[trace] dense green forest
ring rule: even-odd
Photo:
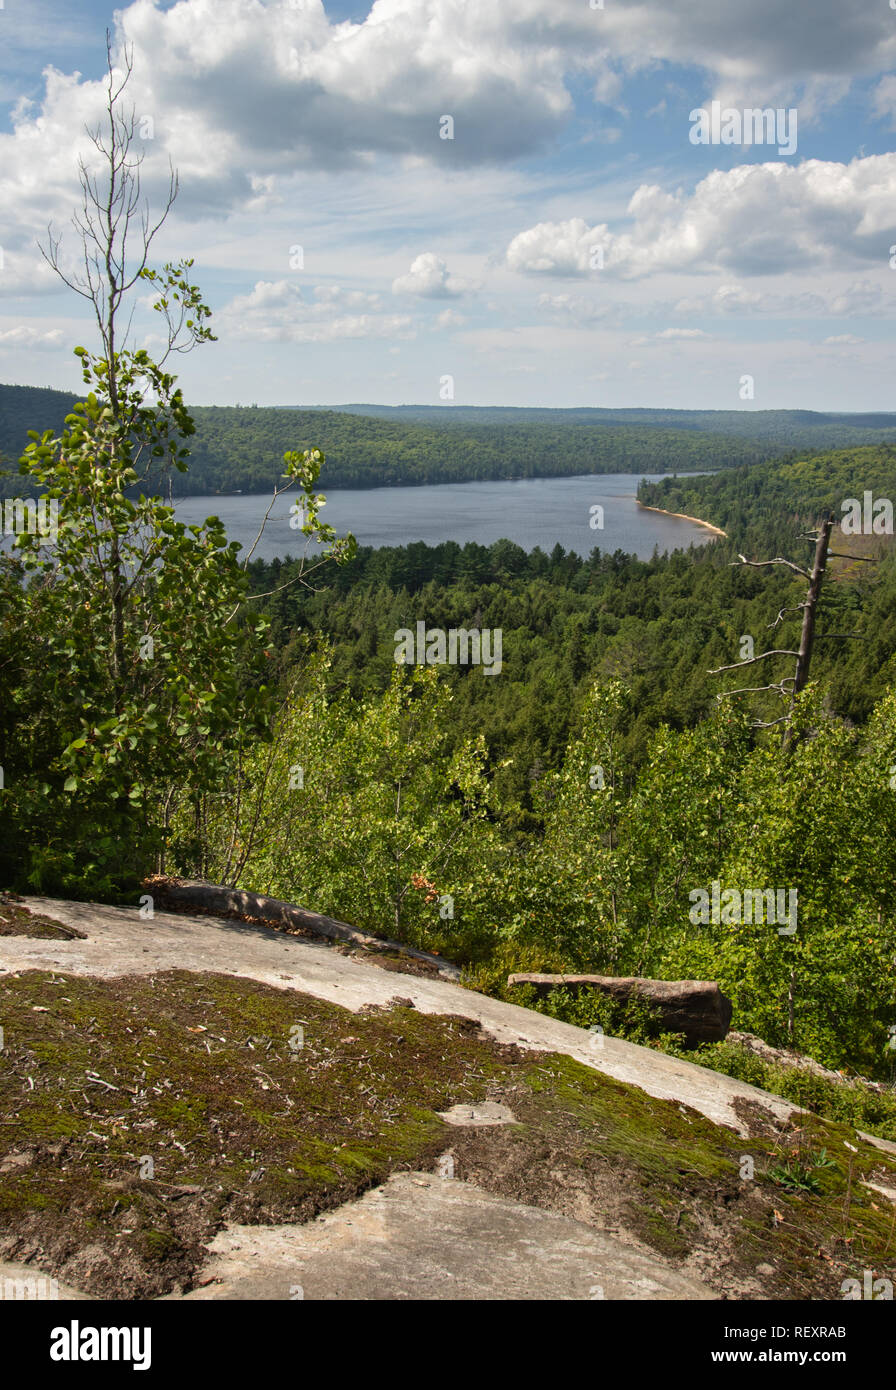
[[[466,406],[454,403],[440,406],[424,405],[385,406],[373,404],[348,404],[333,408],[341,412],[376,418],[415,421],[431,424],[460,423],[467,425],[483,424],[504,426],[536,423],[643,426],[701,432],[773,443],[783,449],[813,447],[835,449],[864,438],[870,443],[896,434],[896,414],[887,412],[833,413],[799,410],[703,410],[636,408],[571,407],[563,408],[529,407]]]
[[[833,416],[801,412],[709,412],[491,409],[434,407],[380,408],[351,407],[341,411],[247,407],[194,407],[195,432],[190,441],[190,472],[169,478],[173,494],[269,491],[281,475],[284,452],[314,446],[326,455],[320,481],[323,487],[365,487],[615,472],[650,473],[737,468],[795,450],[815,450],[894,439],[896,420],[885,415]],[[14,496],[22,488],[15,469],[31,428],[60,430],[77,397],[63,392],[0,385],[0,459],[14,476],[0,479],[0,496]]]
[[[252,562],[250,572],[254,592],[278,591],[264,602],[280,671],[286,671],[315,633],[332,643],[327,689],[359,699],[386,690],[394,669],[394,632],[422,620],[431,628],[502,629],[503,667],[500,680],[484,681],[472,667],[445,667],[443,678],[453,689],[450,746],[479,731],[485,733],[497,784],[527,816],[532,810],[533,782],[543,769],[558,769],[583,701],[595,679],[621,679],[630,691],[633,709],[621,742],[632,776],[643,760],[652,733],[662,722],[682,731],[712,710],[718,694],[734,686],[730,676],[708,677],[708,671],[736,661],[742,635],[752,635],[758,652],[778,610],[797,601],[806,583],[784,569],[768,572],[731,565],[737,549],[730,541],[646,561],[594,551],[588,561],[557,547],[550,556],[502,541],[488,547],[451,543],[361,550],[316,592],[291,583],[298,562]],[[834,577],[822,600],[815,668],[839,714],[853,723],[863,722],[892,677],[896,638],[896,559],[888,552],[880,562],[847,579]],[[844,630],[863,629],[867,640],[842,645],[823,640],[824,631]],[[751,703],[757,717],[771,717],[780,712],[768,695]],[[805,562],[811,547],[795,542],[788,553]]]
[[[866,490],[875,498],[896,498],[896,444],[885,443],[877,447],[852,448],[809,458],[798,456],[701,478],[667,478],[654,483],[641,482],[637,496],[644,504],[693,515],[719,526],[734,537],[756,532],[757,538],[794,530],[803,522],[812,522],[829,512],[839,524],[848,516],[842,504],[848,499],[863,501]]]
[[[758,462],[768,456],[768,449],[755,441],[648,426],[595,425],[542,422],[510,425],[414,422],[323,412],[205,407],[196,412],[197,436],[191,447],[191,486],[204,490],[267,491],[277,478],[286,448],[318,446],[327,457],[320,484],[325,487],[365,487],[616,472],[633,473],[724,467]]]

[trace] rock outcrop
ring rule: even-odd
[[[684,1034],[688,1046],[720,1041],[727,1035],[732,1015],[732,1004],[715,982],[695,981],[664,981],[638,977],[612,977],[587,974],[571,975],[559,974],[519,973],[508,976],[508,985],[531,985],[539,997],[545,997],[552,990],[560,987],[577,993],[594,989],[623,1003],[634,997],[642,998],[658,1010],[666,1031]]]

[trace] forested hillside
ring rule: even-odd
[[[319,447],[327,457],[320,481],[323,487],[363,487],[453,482],[500,478],[545,477],[588,473],[651,472],[724,467],[758,462],[769,454],[758,441],[651,426],[568,424],[560,420],[507,425],[473,424],[442,419],[429,423],[324,412],[207,407],[196,410],[197,435],[191,442],[190,486],[195,490],[267,491],[277,479],[283,453],[289,448]]]
[[[320,485],[331,488],[365,487],[612,472],[649,473],[738,468],[798,449],[811,450],[896,439],[896,418],[882,415],[828,416],[810,412],[539,410],[456,407],[347,407],[341,411],[244,407],[194,407],[196,434],[190,437],[190,474],[170,479],[174,495],[269,491],[281,475],[284,452],[314,446],[326,455]],[[63,392],[0,385],[0,464],[15,475],[0,479],[0,496],[14,496],[22,489],[15,470],[31,428],[60,430],[77,397]]]
[[[516,425],[536,423],[643,426],[705,432],[772,443],[782,449],[806,447],[837,448],[865,437],[869,443],[896,435],[896,412],[828,413],[804,410],[708,410],[583,407],[568,408],[469,406],[453,403],[449,405],[401,405],[351,404],[332,407],[340,412],[376,418],[441,423]]]
[[[395,631],[422,621],[434,629],[477,626],[503,632],[503,667],[500,679],[485,681],[475,669],[448,665],[442,675],[453,691],[452,719],[446,736],[452,749],[478,733],[484,733],[499,786],[531,824],[534,783],[545,769],[557,769],[587,692],[595,680],[622,679],[631,694],[631,712],[620,745],[631,776],[642,762],[652,734],[661,723],[683,731],[712,711],[718,694],[744,682],[707,672],[737,660],[742,635],[753,635],[757,652],[767,645],[764,634],[780,609],[800,599],[806,583],[783,567],[766,572],[732,565],[737,547],[729,541],[647,561],[595,551],[587,561],[557,547],[550,556],[502,541],[490,546],[417,543],[394,549],[362,549],[317,592],[288,584],[297,564],[253,562],[249,570],[255,592],[279,591],[263,602],[283,673],[305,650],[305,642],[320,633],[332,644],[326,687],[357,699],[385,691],[394,672]],[[834,711],[851,722],[862,723],[893,678],[896,649],[896,555],[890,553],[858,574],[833,578],[823,597],[818,631],[863,631],[866,641],[818,642],[813,673],[824,685]],[[747,703],[757,719],[780,713],[774,696],[758,696]],[[777,554],[778,528],[766,532],[761,554]],[[799,562],[806,562],[812,547],[804,542],[784,549]]]
[[[270,660],[284,698],[275,748],[248,761],[239,819],[239,881],[286,897],[300,889],[343,919],[377,923],[468,963],[483,987],[500,990],[510,969],[545,969],[717,979],[734,1000],[738,1026],[868,1074],[890,1077],[896,943],[892,769],[896,755],[896,564],[890,552],[857,575],[832,575],[822,603],[819,631],[859,631],[862,642],[818,642],[810,687],[797,703],[795,745],[782,749],[780,730],[754,727],[788,706],[770,693],[716,700],[724,691],[764,682],[734,673],[711,677],[708,669],[737,661],[745,633],[762,649],[778,611],[799,604],[806,582],[792,571],[743,569],[728,542],[646,563],[622,556],[525,553],[503,541],[492,547],[422,546],[359,553],[317,594],[287,588],[268,599]],[[468,625],[503,629],[503,667],[495,680],[474,666],[408,671],[396,665],[396,632],[421,621],[434,628]],[[714,882],[725,889],[784,884],[799,903],[799,929],[790,940],[763,923],[694,927],[688,904]],[[190,872],[218,876],[232,863],[230,818],[214,798],[205,805],[201,842],[184,819],[177,853]],[[253,566],[252,587],[266,591],[288,582],[289,565]],[[608,1019],[559,998],[553,1006],[578,1023]],[[783,647],[796,638],[799,615],[777,633]],[[789,552],[804,563],[811,546]]]
[[[645,504],[701,517],[737,537],[754,531],[757,539],[796,533],[804,522],[813,522],[830,512],[839,523],[846,515],[842,507],[847,498],[863,501],[866,490],[875,498],[896,499],[896,445],[886,443],[875,447],[851,448],[808,458],[800,457],[770,461],[757,467],[740,468],[703,478],[669,478],[639,485],[638,498]]]

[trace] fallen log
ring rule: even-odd
[[[731,1023],[732,1009],[731,1001],[721,992],[717,983],[702,981],[663,981],[637,977],[610,977],[582,974],[576,975],[529,973],[508,975],[508,985],[531,985],[540,999],[547,996],[551,990],[562,987],[578,993],[590,990],[598,991],[621,1002],[638,997],[655,1007],[659,1014],[665,1031],[683,1034],[689,1047],[700,1043],[720,1041],[725,1038]]]
[[[442,977],[456,982],[462,973],[459,967],[438,957],[401,943],[373,936],[339,921],[267,896],[231,887],[175,878],[154,877],[146,880],[144,885],[152,895],[157,906],[164,907],[165,902],[198,908],[213,913],[229,912],[274,922],[285,927],[303,928],[326,938],[343,941],[368,950],[383,952],[389,951],[434,965]]]

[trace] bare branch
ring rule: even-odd
[[[782,608],[779,612],[777,617],[773,623],[767,625],[767,627],[772,629],[776,628],[779,623],[784,620],[784,614],[790,612],[798,612],[805,609],[805,601],[798,604]]]
[[[120,102],[133,70],[133,48],[124,47],[118,69],[114,63],[111,31],[106,31],[107,63],[105,114],[103,125],[85,132],[103,162],[102,177],[89,168],[83,157],[77,161],[83,204],[71,221],[82,244],[83,270],[77,274],[63,272],[61,264],[61,239],[48,226],[48,247],[38,244],[43,257],[68,287],[93,304],[105,356],[109,363],[109,390],[113,408],[117,408],[115,354],[125,349],[130,336],[131,322],[122,338],[117,331],[116,314],[123,300],[145,271],[152,242],[170,214],[179,190],[178,177],[169,159],[169,188],[159,216],[154,219],[143,199],[140,170],[146,153],[133,147],[137,136],[136,110],[121,111]],[[138,245],[131,263],[131,245],[136,235]]]
[[[783,677],[781,682],[760,687],[741,688],[731,691],[722,692],[716,698],[720,700],[732,697],[736,695],[750,693],[758,693],[774,691],[783,695],[787,696],[790,692],[784,689],[785,682],[791,682],[796,678],[792,677]]]
[[[256,536],[242,563],[244,569],[247,568],[252,556],[260,541],[274,505],[279,496],[288,491],[293,484],[293,479],[280,488],[275,484],[273,495]]]
[[[730,562],[731,567],[740,563],[749,567],[764,567],[777,564],[782,564],[806,578],[810,578],[810,572],[804,568],[782,557],[776,557],[773,559],[759,562],[747,560],[745,556],[739,554],[738,561]]]
[[[799,655],[797,651],[789,649],[774,649],[760,654],[744,661],[721,667],[709,671],[708,674],[713,675],[750,665],[769,657],[783,655],[791,656],[795,657]]]

